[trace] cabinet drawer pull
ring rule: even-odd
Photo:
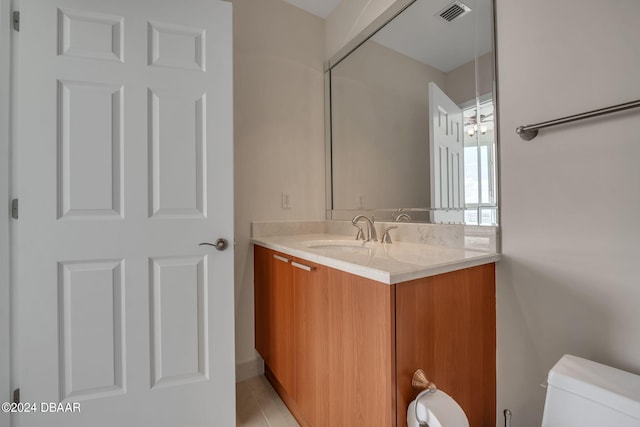
[[[311,272],[311,271],[315,270],[315,267],[311,266],[309,266],[295,262],[291,262],[291,265],[297,268],[307,271]]]
[[[274,259],[287,263],[289,263],[290,260],[287,258],[274,254],[274,256],[273,254]]]

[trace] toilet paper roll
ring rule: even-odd
[[[426,423],[431,427],[469,427],[468,420],[463,410],[456,401],[443,391],[438,390],[434,393],[427,393],[420,396],[410,404],[407,413],[407,422],[409,427],[418,427],[421,423]]]

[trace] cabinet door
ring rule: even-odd
[[[329,371],[328,352],[329,347],[328,328],[329,315],[328,300],[328,268],[300,260],[294,260],[295,306],[294,314],[295,322],[294,328],[295,336],[296,372],[296,387],[295,400],[303,416],[309,425],[314,427],[329,426],[329,376],[333,374]]]
[[[394,387],[395,365],[394,338],[395,326],[393,286],[377,282],[351,274],[331,269],[329,273],[329,318],[326,327],[329,332],[329,353],[328,357],[329,369],[329,411],[328,416],[330,426],[379,426],[389,427],[395,425],[395,392]]]
[[[411,386],[411,376],[416,369],[422,368],[429,379],[455,399],[465,411],[471,427],[496,426],[496,366],[495,281],[494,264],[489,264],[398,284],[396,288],[397,395],[397,427],[406,426],[406,408],[416,395]]]
[[[293,330],[294,302],[293,268],[290,264],[291,259],[288,255],[272,252],[270,260],[271,264],[270,275],[270,294],[269,303],[270,311],[269,316],[270,330],[269,351],[272,359],[268,365],[274,375],[289,394],[294,396],[295,390],[294,349],[294,334]]]
[[[295,389],[293,334],[293,301],[294,297],[293,274],[289,256],[257,246],[254,252],[254,263],[255,337],[256,349],[263,358],[267,366],[291,396]]]

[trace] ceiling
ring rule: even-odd
[[[491,9],[491,0],[461,0],[473,11],[447,24],[436,15],[453,0],[419,0],[376,34],[373,38],[376,42],[438,69],[444,72],[448,72],[492,50]],[[289,3],[322,18],[326,19],[342,0],[285,0]]]
[[[453,0],[418,0],[395,19],[374,35],[373,40],[385,46],[445,72],[448,72],[492,50],[491,11],[491,0],[462,0],[462,2],[471,8],[471,12],[450,22],[445,22],[436,15],[446,6],[450,4]]]
[[[304,10],[322,18],[326,19],[335,8],[342,0],[286,0],[288,3],[293,5]]]

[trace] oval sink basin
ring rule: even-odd
[[[352,240],[318,240],[316,241],[310,241],[306,242],[306,246],[311,249],[332,249],[349,251],[353,252],[362,251],[367,251],[371,249],[367,242]]]

